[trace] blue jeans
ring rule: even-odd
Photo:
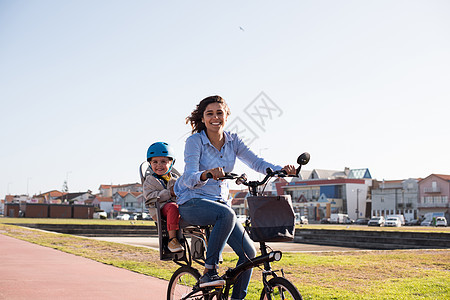
[[[227,242],[239,257],[237,265],[247,261],[247,256],[253,259],[256,255],[256,250],[251,240],[241,224],[236,221],[236,217],[234,211],[228,206],[219,202],[198,198],[194,198],[179,206],[179,211],[182,218],[191,224],[204,226],[209,225],[214,225],[214,226],[208,241],[208,245],[206,254],[205,267],[209,269],[218,268],[219,258]],[[246,295],[248,286],[252,272],[252,268],[239,276],[233,287],[232,299],[244,299]]]

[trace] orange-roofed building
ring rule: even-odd
[[[104,197],[97,195],[95,195],[97,196],[93,199],[92,204],[93,205],[101,210],[105,212],[109,215],[113,212],[113,198],[111,197]]]
[[[102,197],[111,197],[117,192],[137,192],[142,193],[142,184],[138,183],[130,183],[132,184],[114,185],[106,185],[104,184],[100,185],[99,190]]]
[[[113,209],[116,214],[121,212],[134,213],[140,213],[145,211],[145,206],[142,193],[140,192],[129,192],[119,191],[114,193],[112,197],[113,201]]]

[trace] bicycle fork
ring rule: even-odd
[[[272,270],[271,266],[269,261],[265,261],[267,262],[264,262],[264,269],[262,273],[263,288],[265,293],[268,297],[268,300],[271,300],[271,295],[273,291],[273,289],[269,283],[268,282],[267,278],[268,276],[277,277],[276,271]],[[260,247],[261,255],[266,255],[267,253],[267,249],[265,243],[266,242],[260,242]],[[279,257],[275,258],[277,261],[281,259],[281,252],[279,252]],[[281,272],[283,278],[284,276],[284,272],[281,268]]]

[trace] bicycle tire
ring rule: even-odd
[[[200,273],[196,269],[187,266],[183,266],[176,270],[172,276],[169,282],[167,293],[167,300],[178,300],[184,298],[182,297],[193,291],[193,289],[197,282],[200,277]],[[200,291],[188,299],[203,299],[202,292],[200,289]]]
[[[262,291],[260,300],[276,300],[281,299],[286,300],[290,299],[297,300],[301,300],[303,299],[300,293],[296,287],[290,281],[285,278],[281,277],[274,277],[268,281],[271,291],[269,295],[267,295],[265,290]]]

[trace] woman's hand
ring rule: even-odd
[[[212,174],[213,178],[213,179],[217,180],[221,177],[224,177],[225,175],[225,173],[221,167],[217,167],[217,168],[206,170],[203,172],[200,178],[203,182],[204,181],[207,179],[207,175],[208,173]]]
[[[282,170],[284,170],[287,174],[288,175],[296,175],[296,169],[294,165],[287,165],[285,166],[284,166]]]

